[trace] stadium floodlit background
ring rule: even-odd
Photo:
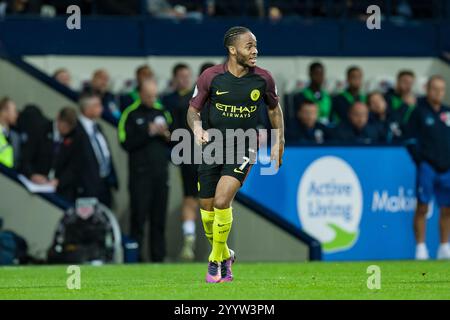
[[[157,79],[160,102],[179,88],[171,70],[178,63],[186,64],[192,75],[191,90],[204,63],[220,63],[224,61],[223,35],[230,26],[243,25],[251,29],[258,39],[258,66],[268,69],[275,79],[285,117],[286,149],[282,169],[274,176],[259,175],[264,159],[252,170],[234,205],[235,221],[228,243],[238,254],[237,274],[249,273],[257,266],[262,267],[249,279],[264,282],[274,276],[278,280],[271,293],[254,287],[241,293],[221,292],[225,298],[304,298],[336,297],[341,298],[373,298],[365,288],[367,261],[374,261],[388,272],[385,298],[448,298],[448,262],[413,262],[416,252],[413,223],[416,200],[416,166],[406,147],[404,132],[411,109],[425,100],[425,86],[430,76],[438,74],[450,84],[450,2],[442,0],[386,0],[382,1],[316,0],[251,0],[247,1],[203,0],[120,1],[112,0],[0,0],[0,99],[7,97],[17,105],[20,120],[12,128],[18,138],[5,140],[15,151],[14,163],[0,163],[0,230],[11,230],[26,241],[27,250],[16,244],[20,257],[1,256],[7,246],[0,246],[0,264],[24,263],[29,269],[0,268],[0,298],[66,298],[65,287],[53,291],[39,288],[64,280],[67,274],[57,274],[57,267],[42,267],[37,279],[32,265],[49,263],[49,255],[56,251],[57,231],[65,212],[75,205],[75,197],[33,189],[22,177],[32,178],[20,156],[30,154],[30,136],[44,134],[43,129],[64,106],[77,110],[78,95],[88,87],[102,94],[103,109],[100,124],[108,143],[119,187],[113,190],[110,208],[102,207],[112,234],[111,254],[101,262],[121,264],[115,269],[87,269],[88,294],[75,297],[184,298],[210,298],[198,288],[188,293],[188,286],[181,282],[180,292],[174,295],[169,283],[163,288],[165,272],[170,272],[180,281],[201,281],[209,249],[200,219],[196,221],[195,264],[177,265],[183,244],[183,231],[180,213],[183,198],[182,179],[179,168],[168,162],[169,169],[165,235],[167,248],[164,260],[166,271],[152,265],[125,265],[136,260],[135,239],[129,238],[131,201],[129,192],[127,152],[119,144],[117,125],[137,86],[136,69],[143,66]],[[369,118],[364,135],[352,135],[341,119],[355,99],[369,104]],[[114,285],[135,286],[139,273],[153,279],[154,283],[136,290],[130,296],[105,295],[100,286],[117,275],[122,276]],[[431,260],[436,260],[439,242],[439,210],[433,202],[428,213],[426,242]],[[306,100],[315,102],[319,108],[318,127],[308,133],[302,129],[310,114],[300,115],[299,108]],[[367,7],[377,5],[380,9],[381,29],[369,29]],[[81,28],[68,28],[73,11],[66,11],[71,4],[81,9]],[[410,91],[399,93],[398,76],[402,71],[410,81]],[[299,276],[290,292],[283,289],[287,283],[282,274]],[[65,173],[81,176],[86,168],[81,165],[74,169],[62,168]],[[417,290],[407,293],[401,283],[406,279],[415,283]],[[312,73],[318,86],[319,97],[310,89]],[[337,283],[327,266],[332,266],[341,279]],[[146,239],[143,262],[150,262]],[[261,126],[271,129],[267,119],[261,114]],[[436,282],[421,283],[424,273]],[[346,282],[350,284],[346,292],[336,290]],[[450,91],[447,87],[444,103],[450,104]],[[350,99],[346,91],[349,81],[353,81]],[[334,261],[329,263],[303,262],[312,260]],[[346,265],[345,261],[361,261]],[[317,280],[320,288],[314,289]]]

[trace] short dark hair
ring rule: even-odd
[[[298,111],[302,109],[305,106],[311,105],[315,105],[317,108],[317,104],[313,101],[309,99],[303,99],[298,106]]]
[[[410,76],[414,78],[415,76],[414,72],[411,70],[400,70],[397,75],[397,80],[398,80],[404,76]]]
[[[67,123],[71,128],[75,128],[75,127],[77,124],[77,114],[74,108],[70,107],[63,107],[58,113],[57,119],[60,121]]]
[[[183,63],[179,63],[175,65],[172,70],[172,76],[176,76],[177,72],[183,69],[189,69],[189,66],[187,64]]]
[[[352,65],[354,66],[350,66],[347,70],[346,75],[347,73],[347,77],[349,77],[351,73],[355,71],[359,71],[362,72],[362,69],[358,66]]]
[[[153,76],[153,71],[150,67],[149,65],[145,64],[143,65],[141,65],[137,67],[135,72],[136,74],[136,76],[145,69],[149,69],[150,72]]]
[[[248,32],[252,32],[247,27],[239,26],[234,26],[227,30],[224,36],[224,47],[228,49],[228,47],[233,45],[236,40],[239,36],[240,35]]]
[[[311,73],[315,70],[319,68],[322,68],[323,70],[324,67],[322,63],[317,61],[312,63],[311,63],[309,67],[309,73]]]

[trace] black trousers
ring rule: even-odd
[[[112,203],[112,198],[111,187],[109,184],[107,179],[103,177],[102,182],[102,183],[98,191],[98,197],[99,201],[109,208],[111,209]]]
[[[149,221],[149,256],[151,261],[156,262],[162,262],[166,253],[165,228],[166,224],[166,216],[168,196],[168,174],[155,175],[155,172],[130,172],[129,188],[131,207],[130,236],[138,242],[140,250],[141,260],[142,261],[143,252],[144,228],[148,217]]]

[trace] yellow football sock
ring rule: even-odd
[[[214,215],[214,211],[209,211],[201,209],[200,209],[202,221],[206,236],[212,247],[213,243],[213,229]],[[223,250],[222,255],[223,260],[229,259],[230,258],[230,254],[229,249],[226,242]]]
[[[231,229],[233,217],[232,216],[232,207],[224,209],[220,209],[214,208],[213,236],[213,242],[212,249],[211,253],[209,257],[209,261],[214,261],[219,262],[223,261],[223,256],[229,256],[229,252],[226,244],[228,237],[229,233]],[[227,254],[223,254],[225,249],[227,249]]]
[[[213,229],[214,215],[214,211],[209,211],[201,209],[200,209],[202,221],[206,237],[212,246],[213,243]]]
[[[230,253],[229,249],[227,245],[227,242],[226,244],[225,242],[224,247],[222,254],[222,261],[225,260],[229,259],[230,257]]]

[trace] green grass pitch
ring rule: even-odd
[[[406,261],[398,262],[383,261],[385,262],[347,262],[343,263],[321,262],[287,263],[236,263],[234,267],[235,280],[231,283],[209,284],[203,283],[207,264],[151,264],[91,266],[81,266],[81,290],[68,290],[66,284],[69,275],[66,272],[67,266],[46,266],[0,267],[0,299],[190,299],[219,299],[223,300],[240,299],[400,299],[450,299],[450,262],[433,261],[423,262]],[[368,274],[366,268],[371,265],[378,265],[381,270],[381,288],[377,290],[369,290],[367,286]]]

